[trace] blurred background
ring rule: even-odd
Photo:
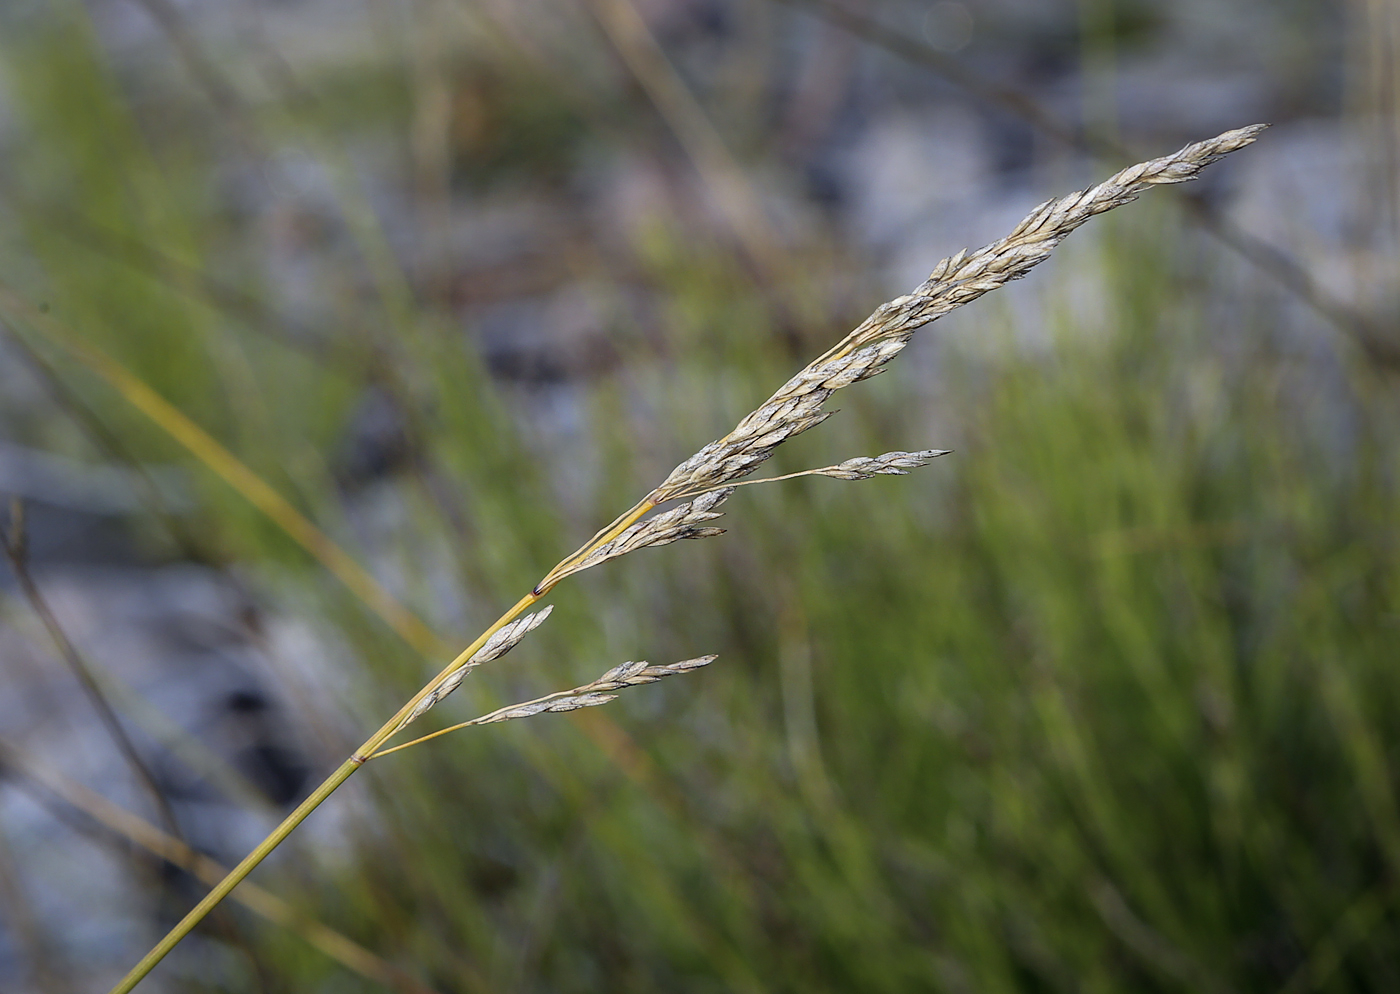
[[[467,730],[369,764],[253,876],[267,900],[225,904],[141,988],[152,992],[589,991],[1307,992],[1400,990],[1400,117],[1400,6],[1392,0],[365,0],[6,0],[0,7],[0,487],[9,553],[0,575],[0,989],[45,994],[105,990],[204,892],[178,842],[230,865],[427,679],[561,558],[940,258],[1003,236],[1032,207],[1134,162],[1257,120],[1275,126],[1185,192],[1159,191],[1084,228],[1030,277],[925,329],[885,376],[842,393],[839,416],[784,448],[765,470],[784,473],[895,449],[955,449],[909,478],[808,479],[739,491],[727,506],[728,536],[629,556],[561,584],[552,620],[419,723],[423,731],[593,678],[616,663],[721,654],[718,663],[583,713]]]

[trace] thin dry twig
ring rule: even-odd
[[[281,494],[196,423],[110,355],[106,354],[0,283],[0,309],[20,317],[118,391],[125,400],[148,417],[257,508],[313,556],[410,645],[427,655],[443,648],[435,633],[351,556]]]
[[[632,0],[589,0],[588,5],[611,43],[683,147],[745,252],[770,275],[781,275],[790,268],[757,193],[701,105],[668,58]]]
[[[172,835],[180,835],[177,819],[157,779],[126,731],[105,693],[90,664],[67,635],[29,569],[24,503],[16,497],[11,499],[9,527],[0,531],[0,543],[19,587],[34,613],[43,625],[60,656],[81,687],[118,750],[149,795],[161,820]]]
[[[154,518],[159,521],[182,554],[191,559],[201,559],[199,544],[172,508],[145,463],[138,459],[97,413],[93,410],[66,384],[53,366],[0,315],[0,337],[18,352],[55,405],[79,428],[106,457],[130,471],[130,479],[137,496]]]

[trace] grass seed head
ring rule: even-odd
[[[1030,272],[1068,235],[1092,217],[1130,202],[1151,186],[1182,183],[1195,179],[1202,168],[1255,141],[1267,125],[1253,125],[1188,145],[1173,154],[1131,166],[1094,187],[1039,205],[1009,235],[970,254],[965,250],[938,263],[927,280],[911,293],[883,304],[842,341],[799,372],[755,411],[744,417],[726,437],[709,443],[678,466],[649,497],[656,504],[696,490],[707,490],[746,476],[770,456],[777,445],[821,422],[829,414],[820,409],[833,392],[877,374],[906,346],[916,329]]]

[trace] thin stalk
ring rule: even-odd
[[[358,769],[359,763],[351,759],[346,761],[329,777],[261,843],[216,886],[113,988],[111,994],[127,994],[216,906],[321,803]]]
[[[436,731],[388,748],[381,749],[370,754],[366,759],[378,759],[382,757],[426,742],[455,731],[478,724],[477,720],[473,719],[445,727]]]
[[[0,740],[0,755],[7,772],[19,773],[18,786],[62,820],[65,816],[64,805],[91,820],[73,826],[81,831],[92,832],[94,825],[102,830],[93,837],[109,844],[133,843],[169,864],[184,870],[206,883],[216,883],[227,873],[226,868],[140,817],[85,786],[66,777],[6,741]],[[232,897],[269,921],[294,932],[315,948],[360,975],[409,994],[438,994],[433,990],[339,932],[300,913],[291,903],[249,882]]]
[[[126,401],[150,419],[310,553],[411,646],[427,655],[439,650],[441,645],[434,633],[337,544],[285,498],[217,440],[118,361],[79,337],[0,283],[0,308],[23,317],[53,342],[112,386]]]
[[[235,867],[111,990],[110,994],[127,994],[255,868],[290,835],[293,830],[367,761],[389,739],[399,730],[418,703],[470,659],[496,631],[512,621],[544,596],[559,581],[551,579],[564,567],[610,541],[656,506],[649,498],[643,500],[550,571],[535,589],[523,597],[464,649],[432,680],[426,684],[329,776],[251,852]]]
[[[736,488],[742,486],[780,482],[803,477],[817,475],[823,475],[825,470],[832,469],[832,466],[823,467],[794,472],[778,476],[749,480],[733,481],[720,485],[678,493],[671,500],[687,500],[723,489]]]
[[[50,363],[8,322],[0,315],[0,336],[20,353],[55,405],[83,431],[106,457],[125,466],[131,473],[131,479],[138,498],[161,524],[178,549],[186,558],[199,560],[201,546],[171,508],[146,466],[136,458],[124,443],[85,402],[70,389]]]

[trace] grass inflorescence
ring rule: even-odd
[[[1338,350],[1156,197],[1071,241],[1039,278],[952,317],[941,335],[902,339],[921,319],[1024,273],[1078,220],[1184,165],[1179,155],[1038,210],[1013,238],[940,265],[936,279],[884,309],[729,431],[740,415],[887,294],[870,255],[837,233],[828,244],[764,224],[742,163],[722,146],[771,104],[743,98],[745,67],[724,62],[735,99],[703,90],[704,64],[669,65],[623,2],[598,2],[512,33],[514,4],[476,4],[492,48],[524,53],[497,88],[431,59],[439,25],[414,26],[425,57],[378,68],[394,100],[364,100],[363,81],[331,79],[208,115],[196,84],[150,113],[148,80],[117,78],[75,8],[56,4],[45,34],[2,33],[8,96],[26,135],[4,176],[3,303],[53,404],[5,422],[24,443],[120,464],[183,466],[190,494],[173,512],[153,485],[139,534],[152,554],[226,567],[254,592],[273,633],[295,618],[331,656],[325,678],[281,719],[294,731],[372,727],[523,591],[517,615],[441,671],[334,804],[286,842],[243,897],[277,927],[226,915],[269,986],[368,993],[410,974],[440,990],[1361,991],[1395,987],[1396,776],[1397,452],[1394,385],[1360,355]],[[451,279],[446,202],[519,190],[545,158],[551,217],[565,208],[557,179],[608,146],[642,158],[663,141],[628,142],[648,127],[672,129],[735,237],[700,230],[693,215],[654,215],[621,243],[611,228],[549,229],[550,250]],[[557,356],[491,367],[474,332],[492,301],[550,293],[560,279],[586,284],[605,319],[609,359],[552,383]],[[429,274],[414,268],[391,199],[356,188],[364,164],[337,146],[344,126],[411,145]],[[218,866],[0,746],[17,781],[35,780],[60,815],[93,819],[214,885]],[[183,945],[155,979],[254,990],[223,928]],[[141,748],[179,765],[201,741],[127,692],[109,697]],[[341,454],[367,393],[400,418],[376,476]],[[286,188],[280,161],[254,162],[260,191],[227,213],[210,190],[260,150],[287,147],[311,193]],[[596,20],[642,90],[577,60]],[[134,872],[118,913],[137,923],[165,890]],[[68,986],[101,989],[130,964],[128,947]],[[840,394],[842,414],[810,433],[837,389],[883,367],[880,383]],[[558,554],[642,493],[650,494],[551,571]],[[310,754],[323,771],[359,739],[333,734]],[[1198,186],[1215,221],[1231,216],[1231,186]],[[572,428],[563,445],[530,415],[550,403]],[[1294,280],[1308,300],[1347,296],[1331,279]],[[290,239],[295,307],[276,307]],[[474,145],[447,152],[433,128],[465,129]],[[840,42],[818,50],[821,81],[837,75]],[[99,677],[114,641],[80,645]],[[1132,158],[1095,139],[1108,173]],[[1032,180],[1063,165],[1037,145]],[[569,35],[551,66],[546,28]],[[30,611],[19,596],[3,600],[7,622]],[[227,120],[254,142],[216,140]],[[268,659],[305,648],[271,638]],[[1307,274],[1269,253],[1275,274]]]
[[[1128,203],[1148,187],[1191,181],[1203,167],[1254,141],[1264,125],[1230,131],[1214,139],[1189,145],[1174,154],[1130,167],[1094,187],[1039,206],[1010,235],[969,255],[964,251],[939,263],[921,287],[882,306],[842,341],[802,369],[723,438],[710,443],[679,464],[659,486],[573,554],[562,561],[372,735],[216,887],[116,986],[111,994],[126,994],[159,962],[319,805],[366,762],[384,753],[386,742],[458,685],[473,666],[504,654],[547,616],[545,612],[515,620],[564,578],[629,552],[682,539],[715,537],[723,530],[698,524],[719,516],[715,509],[733,493],[726,485],[750,474],[784,442],[830,417],[821,407],[837,391],[881,372],[920,327],[1030,272],[1068,235],[1091,217]],[[593,684],[494,713],[468,725],[603,704],[613,699],[598,688],[614,689],[630,682],[615,670]],[[646,518],[655,507],[689,493],[699,493],[693,500]],[[673,670],[641,669],[634,677],[652,679]],[[679,663],[674,673],[694,668]]]

